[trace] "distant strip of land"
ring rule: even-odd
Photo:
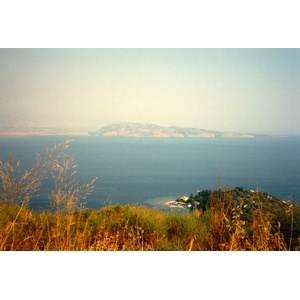
[[[12,126],[0,126],[0,136],[74,136],[87,136],[89,135],[111,137],[144,137],[167,138],[255,138],[256,135],[249,133],[243,133],[207,130],[200,128],[186,128],[174,126],[162,126],[153,124],[141,123],[119,123],[106,126],[96,131],[87,131],[74,129],[54,128],[45,128],[31,127],[31,128]]]
[[[57,132],[53,131],[54,132],[48,131],[7,131],[1,132],[0,130],[0,136],[44,136],[87,136],[88,134],[88,132],[73,131],[61,131]]]

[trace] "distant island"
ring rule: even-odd
[[[89,132],[90,135],[107,136],[134,137],[159,137],[164,138],[173,137],[196,138],[255,138],[255,134],[247,134],[232,132],[227,132],[213,131],[204,129],[196,128],[185,128],[173,126],[167,127],[153,124],[139,123],[118,123],[106,126],[97,131]]]

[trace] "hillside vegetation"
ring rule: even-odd
[[[226,250],[299,250],[300,224],[300,207],[291,202],[286,202],[259,191],[247,191],[240,187],[234,189],[226,188],[221,188],[215,191],[203,191],[195,195],[191,195],[189,199],[193,209],[185,213],[177,211],[163,212],[145,206],[131,205],[110,205],[98,210],[87,209],[83,205],[84,198],[92,192],[94,180],[87,184],[79,185],[79,181],[73,180],[76,167],[73,156],[69,157],[63,151],[69,146],[70,141],[54,146],[45,158],[38,156],[36,165],[26,171],[20,170],[20,163],[11,156],[9,162],[0,162],[0,177],[1,181],[0,198],[0,250],[152,250]],[[33,211],[28,206],[31,196],[39,189],[43,178],[51,175],[56,186],[49,197],[51,204],[51,211]]]

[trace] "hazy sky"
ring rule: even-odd
[[[300,134],[300,49],[117,49],[1,49],[0,51],[0,115],[13,116],[34,122],[40,126],[78,128],[95,131],[105,125],[117,122],[138,122],[189,127],[196,127],[214,130],[261,133]]]

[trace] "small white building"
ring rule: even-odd
[[[189,198],[189,197],[186,196],[182,196],[181,199],[182,200],[185,202],[190,199]]]

